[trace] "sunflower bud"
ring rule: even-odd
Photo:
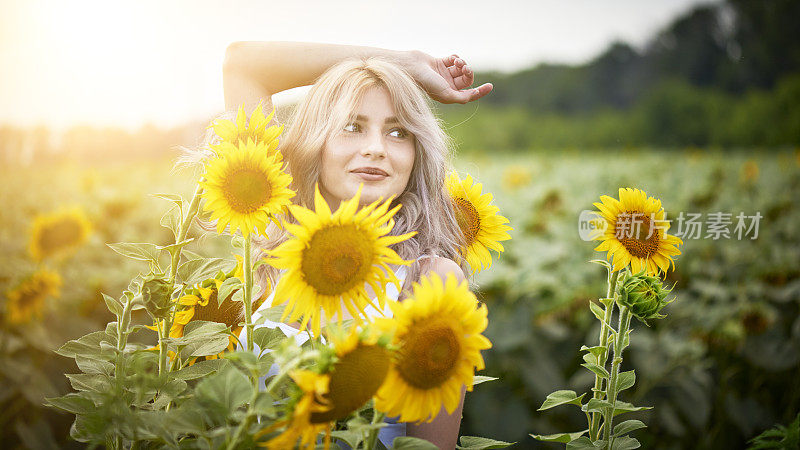
[[[169,316],[171,308],[171,302],[172,284],[164,278],[154,275],[150,275],[143,280],[141,290],[142,300],[144,304],[145,308],[152,317],[157,320],[165,319]]]
[[[660,279],[654,276],[647,276],[643,270],[638,274],[630,276],[623,282],[619,289],[619,294],[618,302],[621,306],[625,306],[638,319],[647,325],[647,319],[656,319],[666,317],[658,312],[672,300],[667,301],[666,298],[672,289],[665,289]]]

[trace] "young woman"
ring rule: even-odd
[[[260,101],[267,112],[272,109],[271,95],[292,88],[314,84],[310,92],[296,108],[293,117],[281,139],[280,148],[294,181],[292,187],[298,194],[293,201],[313,209],[314,188],[316,184],[332,210],[355,195],[362,184],[361,206],[392,196],[403,206],[395,216],[393,235],[416,231],[416,236],[397,245],[396,250],[403,259],[415,261],[408,267],[398,267],[396,273],[403,281],[403,292],[423,274],[434,272],[444,277],[451,273],[463,282],[466,271],[455,262],[458,247],[463,238],[457,226],[452,208],[443,188],[445,177],[450,169],[451,144],[429,106],[427,95],[441,103],[465,103],[479,99],[491,91],[491,83],[472,89],[473,72],[457,54],[437,59],[419,51],[401,52],[366,47],[286,42],[240,42],[229,45],[224,64],[225,109],[234,110],[244,103],[246,111],[252,111]],[[455,448],[460,424],[464,393],[462,389],[461,405],[450,415],[443,409],[432,422],[419,424],[393,424],[382,431],[381,440],[389,445],[393,436],[404,435],[424,438],[443,448]],[[286,238],[273,228],[270,241],[261,243],[265,250],[274,248]],[[265,268],[274,287],[278,273],[273,269]],[[275,323],[288,334],[297,335],[297,329]],[[393,298],[403,298],[403,293],[393,292]]]

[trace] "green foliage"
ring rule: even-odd
[[[605,108],[594,111],[571,114],[561,114],[540,109],[527,109],[517,106],[481,105],[478,110],[443,109],[448,130],[464,151],[524,151],[529,149],[586,147],[593,148],[609,148],[631,146],[656,146],[669,147],[704,146],[744,147],[749,146],[792,146],[800,143],[800,75],[787,75],[770,91],[752,90],[743,96],[729,94],[709,88],[701,88],[677,79],[664,80],[653,86],[628,109]]]
[[[795,449],[800,448],[800,414],[798,414],[792,422],[787,426],[779,425],[762,433],[751,440],[749,449],[753,450],[762,449]]]

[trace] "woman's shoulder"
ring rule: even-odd
[[[454,275],[458,281],[463,281],[466,279],[462,268],[453,260],[449,258],[441,256],[428,256],[422,260],[422,274],[436,273],[443,279],[449,274]]]

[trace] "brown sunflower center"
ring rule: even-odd
[[[436,318],[432,318],[415,324],[401,340],[401,345],[396,366],[401,377],[410,385],[420,389],[429,389],[437,387],[449,379],[455,370],[461,354],[460,344],[452,326],[446,322]]]
[[[218,291],[214,288],[207,304],[203,306],[199,304],[195,305],[193,320],[209,321],[223,323],[232,328],[236,328],[242,317],[243,306],[243,302],[235,302],[228,298],[223,301],[221,305],[218,304]]]
[[[475,239],[480,228],[480,217],[476,208],[471,202],[463,198],[454,198],[454,211],[456,220],[458,225],[465,237],[466,245],[470,245]]]
[[[633,257],[646,258],[650,255],[657,252],[659,247],[659,230],[657,230],[648,215],[640,212],[627,212],[618,215],[615,224],[615,233],[617,238],[620,242]]]
[[[361,285],[365,282],[373,261],[373,248],[372,241],[366,233],[353,225],[332,225],[316,231],[312,237],[307,248],[303,252],[301,269],[306,281],[310,285],[318,292],[324,295],[341,295],[356,285]]]
[[[242,214],[249,214],[264,206],[270,198],[272,191],[268,176],[265,172],[259,169],[251,167],[238,167],[229,172],[223,181],[222,191],[227,202],[235,212]]]
[[[40,248],[47,254],[57,251],[63,248],[78,244],[82,238],[83,234],[83,230],[79,223],[74,220],[68,218],[64,218],[45,226],[42,230],[38,240]]]
[[[310,423],[322,423],[344,418],[367,402],[377,391],[388,373],[391,361],[390,354],[386,349],[380,346],[359,344],[355,349],[340,357],[339,361],[334,365],[329,382],[329,392],[324,397],[331,405],[332,409],[323,413],[312,413]]]

